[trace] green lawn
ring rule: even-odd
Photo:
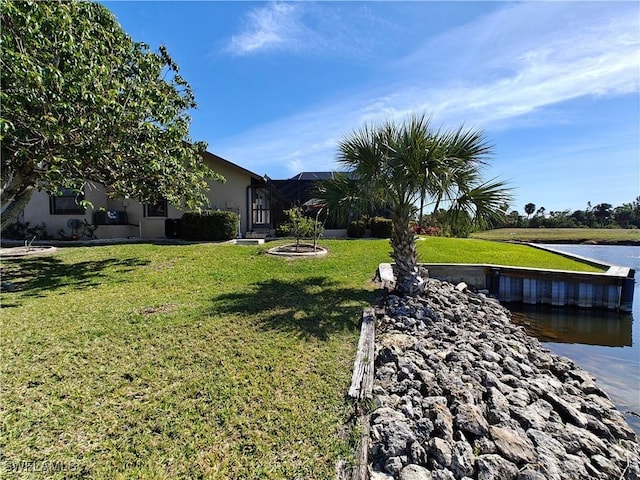
[[[0,442],[5,472],[19,464],[37,469],[51,464],[61,471],[47,472],[47,478],[208,478],[289,478],[332,479],[337,459],[351,459],[354,434],[344,427],[354,408],[345,398],[355,353],[361,309],[373,299],[374,287],[370,282],[378,262],[387,261],[390,248],[386,240],[322,241],[330,253],[324,258],[289,260],[264,254],[269,245],[256,247],[213,244],[164,246],[140,244],[60,249],[55,255],[2,261],[3,281],[13,281],[16,291],[2,293],[1,331],[2,431]],[[429,238],[418,243],[423,262],[456,261],[566,267],[568,260],[526,247],[467,240]]]
[[[571,243],[632,244],[640,244],[640,230],[636,229],[598,229],[576,228],[505,228],[471,234],[473,238],[498,241],[510,241],[515,240],[527,242],[548,243]]]

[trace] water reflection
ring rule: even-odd
[[[595,375],[600,386],[604,388],[616,406],[625,416],[629,424],[640,437],[640,261],[639,247],[619,246],[563,245],[548,245],[555,249],[615,264],[634,268],[636,272],[635,278],[636,282],[632,316],[603,310],[564,309],[511,304],[506,306],[513,311],[513,321],[525,327],[528,333],[539,338],[544,346],[556,354],[569,357],[581,367]]]
[[[543,342],[565,343],[617,347],[632,347],[632,329],[633,317],[628,314],[623,315],[616,312],[604,311],[592,311],[572,309],[521,305],[523,304],[504,304],[512,313],[512,320],[515,324],[524,326],[529,334],[536,337]]]

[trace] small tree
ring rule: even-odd
[[[323,228],[318,219],[318,214],[315,219],[306,216],[300,207],[295,207],[285,212],[289,220],[288,223],[291,233],[296,239],[296,252],[298,251],[301,238],[312,238],[314,243],[314,252],[315,250],[317,240],[322,233]]]

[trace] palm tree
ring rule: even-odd
[[[442,203],[448,204],[451,218],[457,221],[489,222],[504,213],[499,207],[511,198],[504,182],[493,180],[482,183],[479,171],[491,149],[481,132],[462,128],[448,132],[432,132],[429,119],[424,116],[414,116],[399,124],[388,121],[378,126],[369,125],[355,131],[339,144],[338,163],[354,173],[358,194],[354,196],[376,207],[386,206],[392,211],[393,233],[391,241],[392,251],[391,255],[396,264],[397,287],[401,294],[420,294],[425,288],[419,269],[416,248],[416,237],[410,225],[417,201],[424,205],[425,200],[432,200],[438,209]]]
[[[534,212],[536,208],[536,205],[533,203],[527,203],[524,208],[527,215],[527,221]]]

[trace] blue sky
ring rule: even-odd
[[[195,91],[198,109],[193,112],[192,139],[207,141],[212,152],[257,173],[278,179],[289,178],[301,171],[320,171],[336,169],[337,142],[365,124],[390,119],[401,120],[414,113],[431,115],[434,127],[455,128],[462,124],[484,130],[495,151],[484,176],[502,178],[516,188],[512,208],[522,211],[528,201],[549,210],[584,209],[588,202],[621,205],[640,195],[640,2],[324,2],[147,2],[104,2],[134,40],[148,43],[153,49],[164,44]]]

